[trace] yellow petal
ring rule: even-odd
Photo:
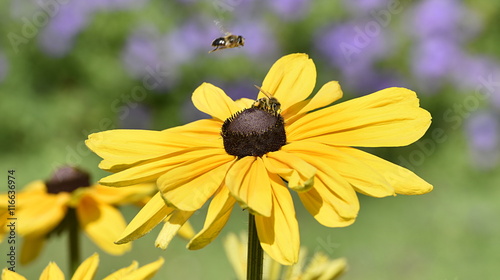
[[[32,205],[32,200],[37,200],[39,195],[43,195],[46,194],[46,186],[44,182],[40,180],[32,182],[25,186],[23,188],[20,192],[16,193],[16,208],[20,208],[26,205]],[[8,193],[0,194],[0,209],[8,209],[8,206],[11,205],[10,200],[12,200],[12,193],[10,194],[10,198]]]
[[[5,268],[2,270],[1,279],[4,280],[27,280],[26,278],[15,272],[8,270],[10,269]]]
[[[44,181],[40,180],[36,180],[28,184],[24,187],[19,195],[23,194],[21,193],[34,192],[46,192],[46,185]]]
[[[203,83],[193,92],[192,99],[194,106],[200,111],[206,113],[219,120],[223,122],[232,115],[239,111],[240,109],[232,99],[225,94],[223,90],[211,84],[207,83]]]
[[[166,249],[170,242],[180,229],[195,212],[191,212],[175,210],[166,221],[155,242],[155,246],[164,250]]]
[[[271,258],[284,265],[292,265],[298,261],[300,242],[298,222],[296,220],[294,207],[291,195],[286,187],[280,184],[281,179],[277,175],[271,174],[272,183],[272,212],[269,218],[259,215],[255,215],[255,221],[258,235],[262,248]]]
[[[296,53],[284,56],[274,63],[264,80],[261,88],[265,91],[273,95],[281,104],[282,111],[286,111],[286,109],[295,104],[306,99],[311,94],[316,82],[316,69],[313,61],[305,54]],[[259,94],[259,98],[266,97],[261,91]]]
[[[280,265],[278,265],[279,268],[283,267],[285,269],[284,270],[281,277],[283,279],[306,280],[312,280],[314,279],[305,278],[303,279],[304,270],[306,266],[306,256],[308,256],[308,248],[306,247],[301,247],[300,250],[299,255],[299,259],[297,263],[291,266],[284,267]],[[274,279],[276,280],[280,279],[278,274]],[[325,280],[327,279],[323,279],[321,280]],[[330,279],[328,280],[332,280],[334,279]]]
[[[104,159],[99,166],[105,170],[116,172],[125,168],[129,165],[155,157],[162,154],[166,154],[185,147],[182,143],[177,143],[179,138],[169,133],[168,130],[162,131],[139,130],[125,129],[118,129],[114,130],[110,130],[89,135],[88,139],[85,143],[92,151]]]
[[[227,172],[234,160],[234,156],[228,155],[223,151],[216,151],[198,158],[188,161],[176,168],[174,168],[164,174],[158,179],[157,183],[163,198],[167,204],[184,211],[195,211],[202,207],[205,202],[211,197],[223,182]]]
[[[137,239],[143,236],[148,233],[161,222],[171,213],[176,209],[167,207],[161,197],[160,193],[157,193],[139,212],[128,225],[117,241],[114,243],[119,244],[126,243]]]
[[[318,92],[312,97],[306,106],[302,108],[302,110],[298,113],[304,113],[318,109],[327,106],[340,99],[343,95],[340,85],[338,81],[330,81],[322,86]]]
[[[288,125],[290,124],[303,114],[329,105],[341,98],[343,94],[339,84],[337,81],[332,81],[323,85],[319,91],[311,98],[298,103],[291,107],[285,112],[282,113],[285,119],[285,123]]]
[[[386,180],[383,176],[361,160],[346,153],[336,147],[333,147],[319,143],[311,142],[300,141],[289,144],[282,148],[287,151],[294,152],[299,151],[303,153],[307,153],[316,157],[327,165],[331,167],[339,174],[343,177],[353,186],[355,190],[366,195],[377,197],[381,197],[390,196],[395,194],[394,189]]]
[[[62,192],[58,194],[49,194],[45,193],[35,196],[31,199],[32,205],[22,208],[17,211],[17,215],[18,219],[23,221],[18,228],[18,233],[21,235],[45,235],[57,226],[61,222],[65,215],[67,210],[67,204],[70,198],[69,193]]]
[[[127,267],[120,269],[114,272],[103,279],[104,280],[121,280],[128,275],[134,271],[138,268],[138,263],[137,261],[133,261],[131,265]]]
[[[160,177],[164,173],[175,165],[172,158],[166,158],[168,159],[163,159],[149,162],[142,164],[134,166],[114,174],[105,177],[99,180],[99,184],[107,186],[116,187],[128,187],[128,186],[146,183],[152,183]]]
[[[229,232],[224,239],[224,247],[227,257],[233,268],[237,276],[237,280],[246,280],[247,253],[247,247],[239,240],[237,235],[232,232]]]
[[[240,98],[242,99],[235,100],[235,102],[241,111],[242,110],[248,108],[250,108],[254,103],[256,101],[248,98]]]
[[[125,229],[126,223],[120,211],[109,205],[98,202],[90,196],[84,196],[81,200],[77,207],[77,214],[81,227],[91,240],[102,249],[108,253],[114,255],[120,255],[131,249],[130,244],[118,245],[113,242],[115,241]]]
[[[373,155],[353,148],[344,147],[338,149],[362,161],[384,177],[388,183],[392,186],[397,194],[414,195],[424,194],[433,190],[433,186],[409,170]]]
[[[25,237],[21,247],[20,262],[23,266],[30,263],[38,257],[45,244],[45,235],[41,235],[43,236],[27,236]]]
[[[99,263],[99,257],[97,253],[94,253],[94,254],[81,263],[80,265],[75,272],[71,280],[90,280],[94,279],[95,274]]]
[[[307,192],[299,193],[299,197],[304,206],[313,217],[321,224],[328,227],[345,227],[351,225],[355,221],[355,217],[348,218],[346,217],[342,217],[336,209],[338,208],[336,204],[338,200],[333,192],[328,188],[325,185],[322,181],[318,181],[315,187]]]
[[[152,279],[152,277],[156,274],[163,264],[164,263],[164,259],[160,257],[157,261],[151,263],[139,268],[128,275],[120,279],[125,280],[147,280]]]
[[[48,266],[45,268],[41,274],[39,279],[42,280],[64,280],[65,278],[63,273],[56,263],[52,262],[50,262]]]
[[[207,154],[214,154],[218,153],[227,155],[222,148],[218,149],[211,147],[196,147],[181,150],[158,158],[150,160],[117,173],[113,174],[101,179],[98,183],[105,185],[119,187],[151,182],[157,180],[162,175],[169,170],[188,161],[193,160],[207,156]]]
[[[336,279],[345,272],[347,267],[347,263],[346,259],[342,258],[337,259],[333,260],[329,260],[327,256],[320,252],[317,252],[314,256],[306,270],[303,273],[301,279],[306,280],[318,279],[319,280]]]
[[[161,131],[135,130],[122,129],[112,130],[91,134],[85,144],[103,159],[99,166],[103,169],[113,172],[117,172],[127,168],[140,162],[183,149],[200,146],[221,146],[220,134],[221,122],[213,120],[202,120]]]
[[[209,206],[204,225],[203,229],[191,240],[187,246],[191,250],[196,250],[200,249],[204,247],[210,243],[217,237],[229,218],[236,200],[231,196],[227,187],[224,186],[219,189],[219,191],[212,200]]]
[[[356,194],[354,190],[347,180],[338,174],[329,164],[322,160],[322,157],[300,149],[295,149],[294,153],[317,169],[314,186],[313,188],[306,192],[300,192],[299,196],[307,210],[323,225],[331,227],[345,226],[347,220],[351,223],[354,221],[350,221],[356,217],[359,210],[359,202]]]
[[[261,158],[257,157],[247,156],[236,161],[229,170],[225,181],[229,190],[243,208],[247,208],[251,211],[267,217],[271,215],[272,204],[271,181],[269,175]]]
[[[287,137],[289,142],[300,140],[309,140],[337,146],[355,146],[368,147],[391,146],[404,146],[412,143],[419,139],[427,130],[431,122],[431,116],[427,111],[419,107],[419,103],[415,93],[410,90],[402,88],[388,88],[380,91],[307,114],[288,126]]]
[[[300,158],[290,153],[284,151],[268,152],[267,157],[263,157],[264,162],[268,171],[279,175],[288,182],[288,187],[296,191],[306,191],[313,187],[314,181],[314,176],[317,169]]]
[[[202,119],[187,124],[175,127],[170,128],[165,130],[172,134],[172,136],[176,135],[180,135],[185,136],[190,138],[190,141],[196,141],[195,137],[196,138],[202,137],[205,139],[199,139],[199,141],[207,141],[207,138],[216,137],[220,136],[220,130],[223,122],[215,119]],[[182,143],[181,141],[177,143]]]
[[[93,197],[99,201],[103,203],[115,205],[120,205],[137,203],[157,192],[156,184],[152,183],[145,183],[141,184],[133,185],[125,188],[118,188],[99,185],[97,184],[91,187]]]

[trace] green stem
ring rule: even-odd
[[[68,208],[67,218],[69,233],[69,255],[70,263],[69,261],[70,271],[70,275],[73,275],[76,270],[81,262],[80,257],[80,244],[79,227],[75,209],[73,208]]]
[[[248,243],[247,266],[247,280],[262,280],[263,270],[263,251],[261,247],[256,228],[254,215],[249,213],[249,220]]]

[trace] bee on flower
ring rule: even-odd
[[[357,193],[378,197],[393,196],[397,194],[415,195],[430,192],[434,187],[409,170],[353,147],[395,147],[409,145],[422,137],[431,124],[431,114],[420,107],[416,93],[406,88],[389,88],[361,97],[335,104],[343,95],[338,82],[332,81],[325,84],[309,99],[316,83],[316,70],[313,61],[305,54],[292,54],[283,57],[274,64],[265,78],[255,100],[245,99],[234,101],[225,94],[223,90],[209,83],[203,83],[193,92],[192,101],[197,109],[210,115],[210,119],[199,120],[185,125],[159,131],[135,130],[112,130],[91,134],[86,142],[87,146],[103,159],[99,167],[113,173],[99,181],[103,185],[119,187],[154,181],[158,186],[158,193],[141,209],[140,218],[136,217],[118,242],[128,242],[144,235],[168,215],[175,215],[176,226],[183,224],[208,201],[208,210],[203,228],[189,242],[188,249],[201,249],[215,239],[227,222],[236,203],[254,215],[258,238],[263,249],[269,256],[281,264],[289,265],[298,262],[300,245],[299,228],[291,193],[295,191],[308,212],[321,224],[328,227],[344,227],[354,223],[360,208]]]

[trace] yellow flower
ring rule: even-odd
[[[131,245],[117,245],[113,243],[126,227],[126,222],[121,213],[115,206],[134,203],[147,197],[155,188],[154,184],[144,184],[125,189],[120,189],[97,185],[91,185],[88,174],[71,167],[63,167],[55,172],[54,176],[47,182],[35,181],[27,185],[17,196],[15,213],[18,223],[17,231],[24,239],[21,250],[20,260],[22,264],[27,264],[36,258],[39,254],[50,234],[57,233],[71,218],[68,214],[75,211],[80,227],[93,242],[107,253],[114,255],[120,255],[131,249]],[[4,194],[0,198],[1,203],[7,202]],[[7,210],[7,204],[1,204],[0,209]]]
[[[107,276],[102,280],[111,280],[115,279],[126,280],[145,280],[150,279],[154,276],[164,263],[164,261],[161,257],[156,261],[138,268],[138,264],[135,260],[130,266],[121,269]],[[71,279],[74,280],[93,280],[97,269],[99,261],[99,256],[95,253],[84,261],[77,269]],[[44,270],[40,276],[39,280],[64,280],[65,278],[63,273],[56,263],[50,262],[48,266]],[[15,272],[13,272],[5,268],[2,271],[1,280],[26,280],[26,278]]]
[[[339,278],[347,269],[347,261],[343,258],[331,260],[322,252],[316,252],[306,267],[304,264],[307,253],[307,248],[301,248],[299,255],[299,259],[297,263],[284,269],[281,265],[266,255],[264,258],[263,279],[270,280],[277,280],[281,279],[292,280],[311,280],[315,279],[332,280]],[[233,233],[229,233],[224,240],[224,247],[229,260],[236,273],[237,279],[246,280],[247,258],[247,250],[245,233],[238,237]]]
[[[192,98],[195,107],[213,117],[161,131],[129,130],[112,130],[90,135],[86,145],[102,158],[100,168],[115,173],[100,180],[101,184],[117,187],[156,181],[160,191],[142,210],[129,226],[119,242],[127,242],[143,235],[168,215],[176,216],[170,220],[179,226],[211,198],[204,227],[188,244],[188,249],[199,249],[211,242],[219,233],[227,221],[235,201],[255,215],[258,237],[265,252],[281,264],[292,264],[298,262],[299,248],[299,230],[290,190],[296,191],[303,204],[320,224],[330,227],[343,227],[353,223],[360,208],[356,192],[376,197],[399,194],[423,194],[432,190],[432,186],[408,170],[353,147],[403,146],[413,143],[423,135],[430,125],[432,116],[419,106],[419,101],[413,91],[403,88],[390,88],[342,103],[329,106],[343,96],[338,82],[333,81],[323,85],[316,94],[309,98],[315,86],[316,74],[314,63],[304,54],[292,54],[279,59],[272,67],[264,80],[257,101],[245,99],[234,102],[220,89],[208,83],[203,84],[194,91]]]

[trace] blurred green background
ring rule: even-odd
[[[500,2],[439,0],[407,1],[376,0],[330,1],[285,0],[269,1],[225,0],[196,1],[192,0],[163,1],[155,0],[32,0],[28,1],[1,1],[0,6],[0,117],[1,172],[16,169],[18,189],[34,180],[48,178],[55,168],[65,164],[76,165],[90,171],[95,181],[107,174],[97,168],[99,158],[87,150],[83,143],[89,133],[116,128],[134,128],[160,130],[206,117],[191,105],[190,94],[203,82],[210,82],[220,87],[233,98],[248,97],[254,99],[257,93],[253,85],[260,85],[271,64],[282,56],[294,52],[306,52],[316,63],[318,74],[316,90],[329,80],[338,80],[344,91],[344,100],[364,95],[389,86],[404,86],[416,91],[423,106],[433,115],[433,124],[424,138],[409,147],[373,149],[369,151],[409,168],[435,186],[433,192],[422,196],[401,196],[377,199],[360,195],[361,209],[357,221],[348,228],[332,229],[319,225],[296,200],[302,245],[312,251],[321,250],[332,258],[346,257],[350,268],[343,279],[497,279],[500,253],[500,155],[500,32]],[[134,243],[132,251],[118,258],[107,255],[84,237],[84,258],[98,251],[102,257],[96,280],[136,260],[142,265],[164,256],[165,264],[154,279],[235,279],[222,247],[222,240],[228,232],[246,230],[246,213],[236,208],[227,226],[216,241],[201,251],[187,251],[183,240],[176,238],[165,252],[153,247],[159,228]],[[55,261],[67,273],[66,235],[50,240],[40,257],[33,263],[16,270],[29,279],[36,279],[49,261]],[[246,47],[209,53],[211,41],[226,31],[246,37]],[[201,228],[204,218],[203,210],[191,219],[196,230]],[[129,221],[139,209],[124,206],[125,216]],[[4,241],[0,247],[3,268],[7,246]],[[6,183],[1,183],[1,191],[6,192]]]

